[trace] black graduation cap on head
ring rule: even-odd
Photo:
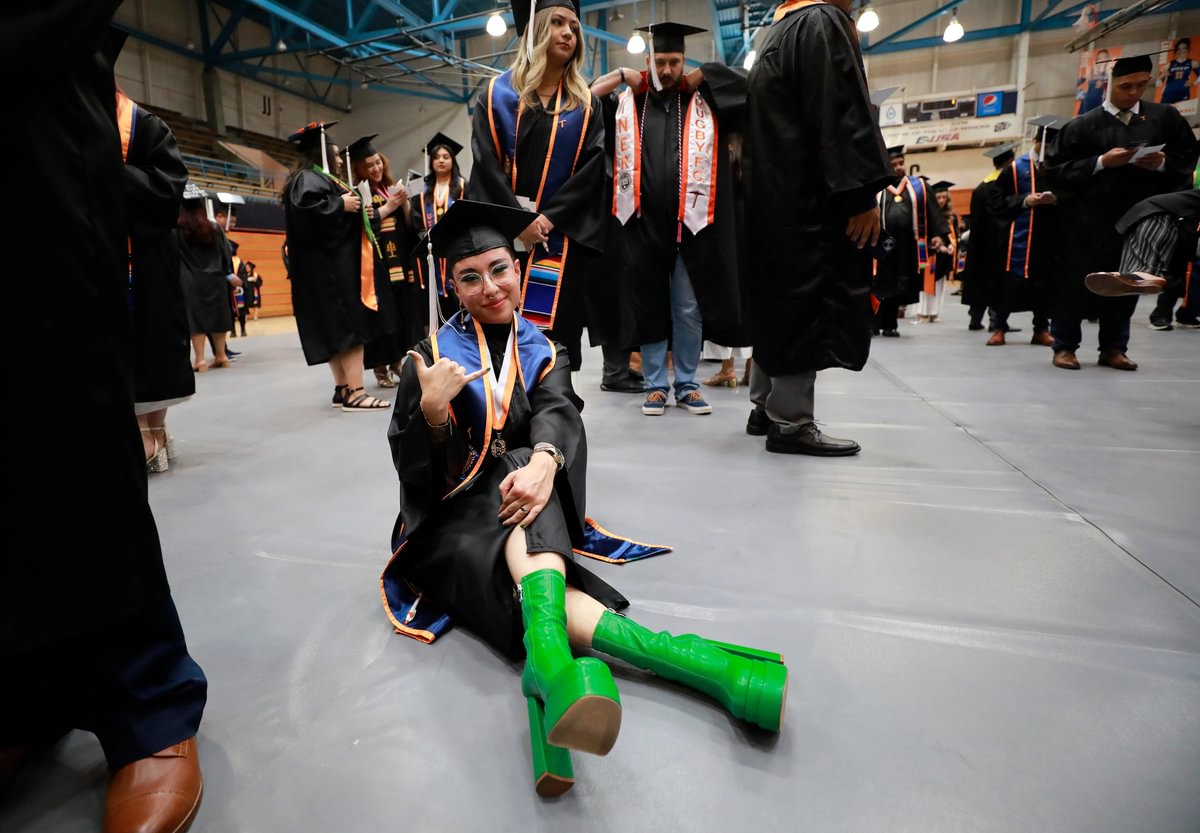
[[[685,38],[691,35],[705,33],[708,29],[672,22],[666,21],[641,27],[636,30],[649,33],[652,37],[652,45],[654,53],[686,53]]]
[[[301,150],[308,150],[319,145],[323,125],[325,131],[338,123],[336,120],[325,122],[311,122],[287,137],[288,142],[296,143]],[[327,142],[333,141],[327,137]]]
[[[516,33],[519,35],[524,33],[532,15],[537,11],[554,7],[562,7],[570,9],[579,17],[580,11],[578,0],[509,0],[513,15]]]
[[[995,167],[1000,167],[1006,164],[1015,157],[1016,142],[1008,142],[985,151],[984,156],[992,160]]]
[[[1035,138],[1039,141],[1043,140],[1048,136],[1052,138],[1062,127],[1065,123],[1065,120],[1053,115],[1044,115],[1035,117],[1029,120],[1029,124],[1036,128]]]
[[[450,153],[452,157],[456,157],[463,150],[463,146],[443,133],[438,132],[426,143],[425,148],[427,152],[431,157],[438,148],[445,147]]]
[[[905,145],[898,145],[896,146],[888,147],[887,151],[889,159],[894,159],[900,157],[905,156]]]
[[[943,191],[947,191],[955,186],[955,183],[943,180],[932,184],[929,188],[935,193]]]
[[[458,200],[452,204],[443,216],[423,238],[413,252],[413,256],[422,257],[427,253],[427,245],[431,242],[434,257],[446,259],[449,266],[461,259],[494,249],[511,246],[514,239],[537,218],[538,214],[521,209],[468,200]]]
[[[1153,62],[1149,54],[1121,57],[1113,61],[1112,74],[1114,78],[1140,72],[1153,73]]]
[[[358,161],[363,160],[379,152],[373,145],[371,141],[380,134],[369,134],[354,141],[346,148],[352,161]]]

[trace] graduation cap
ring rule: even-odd
[[[1153,62],[1149,53],[1135,56],[1121,57],[1114,61],[1111,74],[1113,78],[1142,72],[1153,73]]]
[[[532,60],[534,41],[534,32],[528,25],[537,11],[554,7],[563,7],[572,10],[577,17],[581,17],[578,0],[523,0],[509,0],[513,15],[516,32],[520,35],[526,33],[527,55]]]
[[[339,122],[335,121],[326,122],[311,122],[301,128],[287,137],[287,141],[297,144],[301,151],[307,152],[319,144],[321,149],[322,167],[327,174],[330,170],[327,155],[327,148],[330,142],[327,138],[325,131]]]
[[[1035,139],[1041,141],[1048,137],[1052,138],[1062,127],[1067,120],[1051,115],[1044,115],[1038,116],[1029,120],[1029,125],[1036,127]]]
[[[893,86],[870,93],[870,101],[872,105],[879,107],[896,92],[902,88],[898,86]]]
[[[354,161],[360,161],[368,158],[378,153],[377,149],[373,145],[371,141],[380,134],[369,134],[358,139],[351,143],[347,148],[350,159]]]
[[[905,156],[905,145],[898,145],[896,146],[888,147],[887,151],[889,159],[893,159]]]
[[[461,259],[499,248],[511,248],[512,241],[537,218],[538,214],[526,210],[476,201],[456,200],[438,222],[423,237],[414,251],[414,256],[424,256],[431,243],[434,257],[446,259],[449,267]]]
[[[685,40],[687,36],[704,33],[709,30],[703,28],[667,21],[640,27],[636,30],[651,34],[653,53],[685,53]]]
[[[985,157],[991,159],[995,167],[999,168],[1015,158],[1015,150],[1018,145],[1014,142],[1009,142],[989,149],[984,152]]]
[[[463,146],[443,133],[438,132],[426,143],[425,148],[428,155],[432,157],[438,148],[446,148],[450,153],[452,157],[456,157],[463,150]]]
[[[932,184],[929,188],[935,193],[945,191],[947,191],[955,186],[955,183],[943,180]]]

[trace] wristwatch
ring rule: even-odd
[[[533,453],[542,452],[550,454],[555,463],[557,470],[561,471],[565,465],[565,457],[555,446],[547,442],[539,442],[533,446]]]

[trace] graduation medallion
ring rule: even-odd
[[[490,445],[490,452],[492,456],[497,458],[502,457],[507,453],[507,445],[502,436],[497,435],[493,439]]]
[[[893,197],[893,201],[896,203],[901,203],[905,200],[904,199],[902,195],[897,194]]]

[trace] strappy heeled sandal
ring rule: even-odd
[[[337,408],[341,408],[345,401],[345,392],[349,389],[349,385],[335,385],[334,393],[331,402],[332,407]]]
[[[145,460],[147,473],[160,473],[168,470],[168,458],[167,447],[165,443],[160,443],[158,436],[154,433],[162,429],[156,428],[139,428],[142,433],[151,433],[154,441],[154,454]]]
[[[385,367],[381,368],[376,368],[374,372],[377,384],[381,388],[393,388],[396,386],[394,381],[390,377],[390,370]]]
[[[347,388],[345,395],[345,400],[341,406],[343,411],[356,413],[386,410],[391,407],[391,403],[365,393],[362,386],[353,388]]]

